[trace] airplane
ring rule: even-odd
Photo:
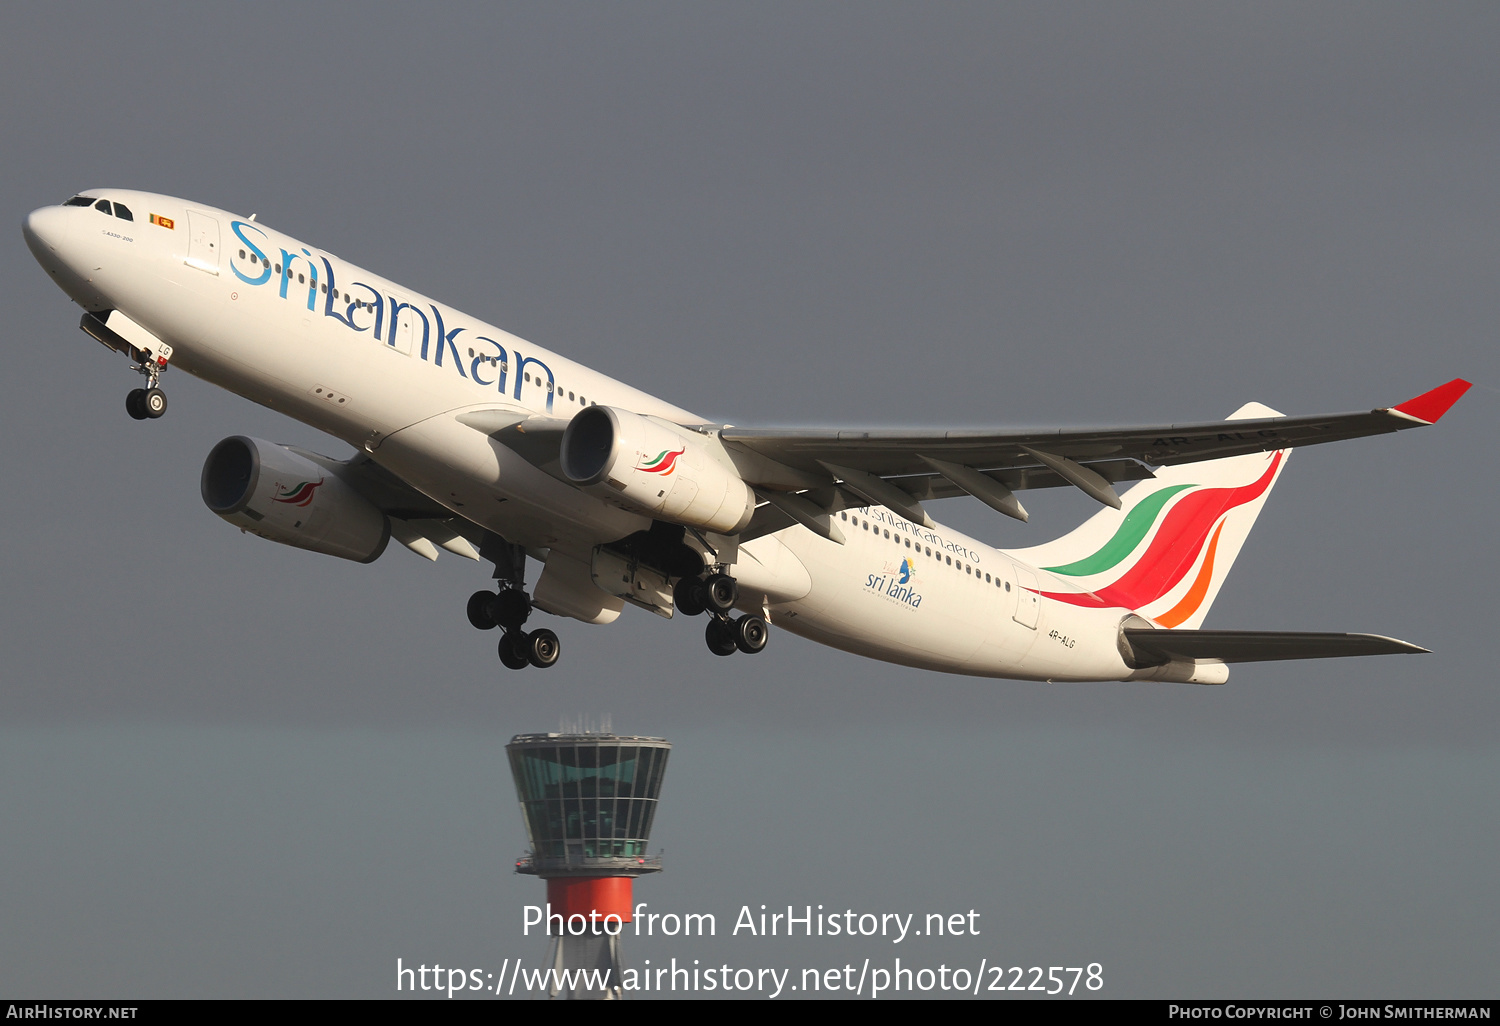
[[[131,418],[153,420],[167,411],[160,378],[173,366],[343,440],[356,454],[342,460],[244,435],[223,439],[208,452],[200,487],[208,509],[249,535],[361,563],[378,559],[391,538],[429,560],[442,550],[493,566],[494,587],[471,595],[466,614],[475,628],[500,631],[497,655],[508,669],[555,666],[562,644],[551,628],[526,629],[534,609],[596,625],[616,621],[627,604],[665,617],[706,615],[705,644],[716,656],[761,652],[775,627],[848,652],[911,667],[957,674],[1039,681],[1144,681],[1222,685],[1231,663],[1427,651],[1404,641],[1368,634],[1210,630],[1201,625],[1293,448],[1435,424],[1471,386],[1458,378],[1394,407],[1292,418],[1252,402],[1223,421],[1104,429],[979,431],[763,429],[718,423],[658,399],[239,214],[154,193],[93,188],[26,216],[23,237],[52,280],[83,309],[82,331],[131,360],[146,381],[125,400]],[[1006,552],[932,521],[924,502],[967,495],[1018,521],[1028,519],[1017,492],[1072,486],[1103,507],[1074,531],[1039,546]],[[528,592],[528,558],[542,567]]]

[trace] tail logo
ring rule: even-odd
[[[642,472],[667,476],[674,472],[677,459],[684,453],[685,449],[664,450],[635,469]]]
[[[273,499],[274,502],[287,504],[302,507],[308,506],[313,500],[316,490],[325,483],[323,478],[315,482],[302,482],[284,490],[278,481],[277,485],[278,493]]]
[[[1229,513],[1260,498],[1268,490],[1286,454],[1278,450],[1262,476],[1248,485],[1229,488],[1205,488],[1195,485],[1179,485],[1161,489],[1142,500],[1127,515],[1108,541],[1092,554],[1067,565],[1044,568],[1054,574],[1072,577],[1089,577],[1119,568],[1156,528],[1149,544],[1113,583],[1082,593],[1041,592],[1046,597],[1070,604],[1095,608],[1120,607],[1141,610],[1176,590],[1204,555],[1199,572],[1179,603],[1155,619],[1168,628],[1189,620],[1201,605],[1211,585],[1220,536]]]

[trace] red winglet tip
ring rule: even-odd
[[[1430,424],[1436,423],[1470,388],[1472,383],[1461,378],[1457,378],[1394,407],[1394,410]]]

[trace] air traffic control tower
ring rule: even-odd
[[[606,983],[604,990],[560,990],[554,983],[553,998],[620,998],[621,992],[620,933],[632,919],[634,877],[662,870],[661,856],[648,857],[647,846],[671,746],[665,739],[586,732],[516,735],[506,747],[532,850],[516,863],[516,873],[535,875],[547,881],[548,933],[553,939],[552,965],[558,970],[602,970]]]

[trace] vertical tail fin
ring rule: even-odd
[[[1075,530],[1050,543],[1013,553],[1019,558],[1077,586],[1082,593],[1045,591],[1048,598],[1080,605],[1130,608],[1166,628],[1196,628],[1201,625],[1287,459],[1288,449],[1168,467],[1123,494],[1121,510],[1104,509]],[[1230,420],[1282,415],[1258,403],[1249,403],[1231,416]]]

